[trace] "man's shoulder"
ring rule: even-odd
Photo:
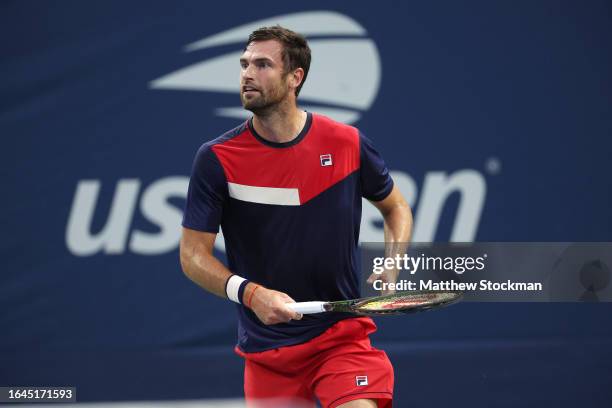
[[[323,128],[330,129],[340,132],[354,133],[360,131],[356,127],[337,121],[327,116],[317,113],[313,114],[318,125]]]
[[[246,121],[239,125],[234,128],[227,131],[218,137],[207,142],[205,144],[212,146],[210,147],[217,145],[225,143],[239,136],[247,131],[248,127]]]
[[[360,133],[359,129],[353,126],[340,122],[339,122],[324,115],[318,114],[314,114],[317,132],[321,132],[327,137],[332,137],[338,140],[343,140],[352,143],[358,142]]]
[[[200,147],[198,151],[200,155],[201,154],[211,152],[215,146],[222,145],[239,136],[245,133],[248,129],[246,121],[239,125],[234,128],[229,130],[217,137],[211,140],[205,141]]]

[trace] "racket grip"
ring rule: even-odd
[[[325,312],[324,305],[328,302],[318,301],[310,301],[306,302],[288,303],[287,302],[286,306],[295,312],[303,314],[311,314]]]

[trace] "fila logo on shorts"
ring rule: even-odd
[[[367,386],[368,384],[368,377],[366,376],[357,376],[355,377],[356,381],[356,385],[359,386]]]
[[[331,154],[323,154],[325,155],[320,155],[320,162],[322,167],[330,166],[334,163],[332,163],[332,158]]]

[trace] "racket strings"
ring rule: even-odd
[[[391,312],[420,307],[432,306],[451,301],[457,298],[458,294],[454,293],[424,293],[422,294],[391,295],[381,299],[373,299],[357,305],[356,306],[357,310],[370,311]]]

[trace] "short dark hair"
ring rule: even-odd
[[[245,46],[245,51],[250,43],[259,41],[276,40],[282,44],[283,48],[282,56],[284,65],[284,72],[287,73],[301,67],[304,71],[304,76],[300,85],[296,88],[295,93],[297,97],[306,79],[309,69],[311,61],[311,51],[306,40],[302,35],[283,27],[277,25],[269,27],[262,27],[256,30],[251,33]]]

